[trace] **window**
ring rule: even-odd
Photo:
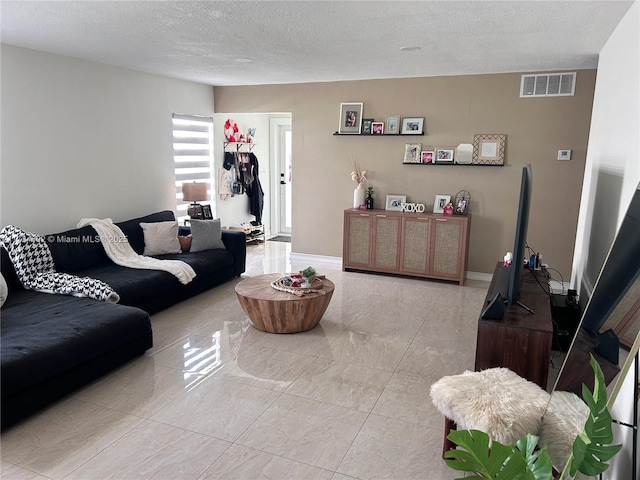
[[[215,218],[215,185],[212,179],[213,159],[213,119],[208,117],[191,116],[187,115],[173,114],[172,118],[173,126],[173,140],[175,183],[177,214],[179,222],[189,218],[187,214],[188,203],[182,200],[182,184],[186,182],[208,182],[208,196],[211,204],[212,212]]]

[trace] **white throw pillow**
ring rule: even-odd
[[[220,220],[221,219],[217,218],[212,220],[190,220],[192,239],[190,252],[195,252],[213,249],[222,249],[226,248],[222,240],[222,234]]]
[[[145,247],[143,255],[156,255],[180,253],[181,249],[178,237],[178,225],[177,221],[168,221],[164,222],[139,223],[143,230]]]
[[[8,296],[8,287],[6,282],[3,276],[1,274],[0,276],[0,307],[4,304]]]

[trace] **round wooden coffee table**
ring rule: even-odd
[[[259,330],[271,333],[295,333],[310,330],[317,326],[326,310],[332,297],[334,289],[334,284],[326,278],[322,279],[322,292],[313,292],[298,296],[294,294],[277,290],[271,286],[271,282],[283,276],[283,274],[267,274],[258,276],[245,278],[236,285],[235,289],[240,305],[248,316],[253,327]]]

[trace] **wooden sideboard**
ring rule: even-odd
[[[464,284],[467,265],[470,216],[445,216],[441,214],[397,212],[399,211],[347,209],[344,213],[343,248],[343,270],[368,271],[457,281],[460,285]]]
[[[523,377],[537,384],[547,391],[549,367],[553,335],[551,308],[548,293],[543,290],[543,286],[547,280],[543,274],[526,269],[523,273],[519,301],[533,310],[533,314],[518,305],[506,306],[503,318],[499,320],[484,320],[479,315],[478,323],[475,368],[476,371],[494,367],[506,367]],[[497,276],[495,272],[488,292],[491,292]],[[496,273],[501,264],[499,262],[496,267]]]

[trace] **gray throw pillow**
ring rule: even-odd
[[[167,222],[139,223],[143,230],[145,246],[143,255],[156,255],[180,253],[181,249],[178,237],[178,226],[177,221],[165,221]]]
[[[191,248],[190,251],[195,252],[213,249],[224,249],[225,246],[222,240],[222,232],[219,218],[211,220],[199,220],[191,219],[190,222],[192,238]]]

